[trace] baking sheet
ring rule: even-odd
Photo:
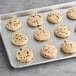
[[[76,57],[76,54],[68,55],[63,54],[60,49],[60,46],[63,41],[67,39],[70,40],[76,41],[76,33],[74,31],[75,25],[76,27],[76,22],[75,20],[71,20],[66,17],[66,13],[67,9],[58,9],[61,13],[63,17],[63,19],[60,23],[56,24],[47,23],[49,22],[46,20],[47,14],[50,12],[46,11],[48,12],[38,13],[38,14],[42,16],[44,22],[42,26],[35,28],[32,28],[27,25],[27,19],[29,15],[27,16],[21,16],[17,17],[20,18],[22,24],[22,28],[19,30],[15,32],[21,32],[27,36],[28,36],[29,40],[27,44],[24,46],[22,46],[30,49],[33,51],[34,57],[32,61],[28,63],[21,63],[16,60],[16,51],[20,48],[18,47],[17,47],[11,44],[10,40],[11,38],[11,34],[12,36],[13,32],[8,31],[5,27],[7,20],[5,16],[2,16],[3,19],[1,21],[1,25],[2,31],[1,29],[1,34],[3,41],[3,42],[5,46],[8,57],[12,67],[16,68],[20,68],[34,65],[45,63],[59,60],[73,57]],[[55,45],[58,51],[57,56],[55,59],[45,59],[40,56],[40,48],[46,44],[51,44]],[[40,28],[40,27],[45,28],[47,28],[50,32],[51,37],[50,38],[48,41],[42,42],[35,41],[33,38],[33,34],[36,29]],[[62,39],[55,37],[54,33],[54,29],[59,25],[66,25],[70,27],[71,31],[71,35],[67,38],[66,39]],[[47,8],[49,8],[48,6]]]

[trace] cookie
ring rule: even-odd
[[[65,38],[69,36],[70,34],[70,30],[69,26],[64,25],[60,25],[59,27],[58,25],[54,31],[55,36],[59,37],[60,38]]]
[[[42,26],[41,25],[43,24],[43,20],[41,16],[36,14],[34,15],[30,15],[32,16],[28,17],[27,22],[28,25],[32,27]]]
[[[51,23],[55,23],[54,24],[61,22],[62,18],[62,16],[60,12],[56,11],[53,11],[49,13],[47,17],[47,21]]]
[[[49,39],[50,37],[50,33],[47,29],[43,28],[38,28],[34,33],[34,39],[38,41],[45,41]]]
[[[6,24],[6,28],[11,31],[15,31],[21,28],[22,25],[19,19],[17,18],[11,18],[13,19],[9,19]]]
[[[19,62],[24,63],[30,62],[33,58],[33,52],[27,48],[20,48],[16,53],[16,58]]]
[[[12,44],[14,44],[16,46],[21,46],[25,45],[28,41],[28,37],[25,35],[21,33],[14,33],[12,36],[11,40]]]
[[[47,59],[51,59],[56,57],[57,53],[57,48],[53,45],[46,45],[42,47],[40,51],[41,56]]]
[[[72,41],[64,41],[61,45],[61,51],[66,54],[71,54],[76,53],[76,42]]]
[[[67,16],[69,19],[76,20],[76,7],[73,7],[67,10]]]

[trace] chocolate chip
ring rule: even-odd
[[[22,50],[22,48],[19,49]]]
[[[20,52],[17,53],[20,55]]]
[[[34,17],[36,16],[31,16]]]
[[[19,40],[21,40],[20,38]]]
[[[59,20],[59,16],[55,16],[58,18]]]
[[[27,51],[27,55],[29,52],[30,51]]]
[[[71,46],[73,45],[71,44],[70,44]]]
[[[20,24],[20,22],[16,23],[19,24]]]
[[[64,41],[64,43],[66,42],[68,41]]]
[[[38,29],[41,30],[41,28]]]
[[[11,22],[10,20],[9,24],[13,23]]]
[[[25,56],[28,57],[30,55]]]
[[[18,39],[17,37],[16,39]]]

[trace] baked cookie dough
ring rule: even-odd
[[[69,19],[76,20],[76,7],[73,7],[67,10],[67,16]]]
[[[13,19],[9,19],[6,24],[6,28],[11,31],[15,31],[21,28],[22,25],[19,19],[17,18],[11,18]]]
[[[33,58],[33,52],[27,48],[20,48],[16,53],[16,58],[19,62],[24,63],[30,62]]]
[[[69,36],[70,34],[70,30],[69,26],[63,25],[59,25],[61,26],[57,26],[54,31],[55,36],[59,37],[60,38],[65,38]]]
[[[12,44],[14,44],[16,46],[21,46],[25,45],[28,41],[28,37],[25,35],[21,33],[14,33],[12,36],[11,40]]]
[[[54,24],[61,22],[62,18],[62,16],[60,12],[56,11],[53,11],[49,13],[47,17],[47,21],[51,23],[55,23]]]
[[[27,20],[27,24],[32,27],[35,27],[43,25],[43,20],[41,16],[36,14],[34,15],[29,16]]]
[[[47,59],[51,59],[56,57],[57,53],[57,48],[53,45],[46,45],[42,47],[40,51],[41,56]]]
[[[61,45],[61,51],[66,54],[69,54],[76,53],[76,42],[72,41],[64,41]]]
[[[50,37],[50,33],[47,29],[43,28],[38,28],[34,33],[34,39],[38,41],[45,41],[49,39]]]

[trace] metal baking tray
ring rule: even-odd
[[[60,47],[61,43],[65,40],[63,39],[62,39],[55,37],[54,32],[54,30],[57,25],[61,25],[61,24],[69,26],[71,29],[71,35],[67,38],[65,38],[71,40],[76,41],[76,32],[75,34],[74,29],[76,25],[76,20],[73,20],[75,21],[69,19],[66,17],[66,13],[67,9],[71,7],[76,6],[76,2],[69,2],[71,3],[67,3],[55,5],[45,7],[39,8],[28,10],[26,10],[18,12],[11,13],[2,15],[0,15],[0,16],[1,32],[0,32],[4,45],[6,49],[7,54],[10,62],[11,66],[15,68],[20,68],[24,67],[31,66],[39,64],[48,63],[46,62],[51,62],[55,61],[69,58],[76,57],[76,54],[69,55],[65,55],[62,53],[61,52]],[[20,48],[18,47],[17,47],[11,44],[10,39],[11,39],[11,35],[14,33],[9,31],[5,28],[6,23],[9,18],[14,17],[12,16],[16,16],[19,17],[22,23],[22,28],[19,30],[15,32],[21,32],[27,35],[29,39],[28,43],[24,46],[22,47],[26,47],[32,50],[34,54],[34,57],[32,61],[28,63],[21,63],[17,61],[15,55],[16,55],[16,51]],[[33,32],[38,28],[40,28],[38,27],[36,28],[32,28],[27,25],[27,18],[30,14],[34,14],[32,13],[37,13],[41,15],[44,21],[44,24],[41,26],[40,27],[46,28],[50,31],[51,36],[49,40],[44,42],[38,42],[33,39]],[[57,56],[55,59],[45,59],[40,56],[40,48],[46,44],[53,44],[57,47],[58,51]],[[48,23],[46,19],[47,15],[50,11],[54,11],[52,10],[59,10],[63,16],[63,20],[60,23],[56,24],[52,24]]]

